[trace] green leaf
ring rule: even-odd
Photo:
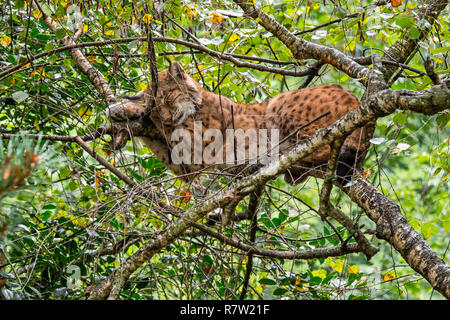
[[[425,240],[429,239],[432,236],[438,231],[438,229],[433,223],[429,222],[424,224],[423,224],[421,228],[421,233]]]
[[[263,278],[259,280],[260,285],[261,284],[268,285],[276,285],[276,282],[274,280],[267,278]]]
[[[411,226],[414,230],[418,230],[420,228],[420,224],[418,220],[414,219],[411,219],[408,221]]]
[[[55,33],[56,39],[61,39],[65,37],[66,33],[65,29],[61,28],[60,28],[56,30]]]
[[[51,215],[51,212],[50,211],[46,211],[46,213],[45,211],[41,218],[41,220],[46,221],[49,219],[50,219]]]
[[[45,45],[44,50],[48,52],[52,50],[54,48],[54,44],[51,42],[49,42]]]
[[[441,130],[449,123],[450,119],[450,113],[448,112],[440,114],[436,118],[436,122]]]
[[[411,27],[409,35],[409,39],[418,39],[420,35],[420,30],[415,27]]]
[[[69,70],[71,69],[72,64],[72,60],[70,59],[64,58],[63,61],[63,63],[66,69]]]
[[[66,15],[66,11],[64,7],[62,5],[58,5],[58,6],[55,13],[58,16],[64,16]]]
[[[399,26],[403,28],[409,28],[413,26],[415,21],[414,20],[411,16],[407,15],[400,15],[395,18],[394,19],[395,23]]]
[[[442,221],[442,222],[444,229],[445,232],[449,232],[450,230],[450,220],[444,220],[446,221]]]
[[[433,53],[441,53],[448,52],[450,50],[450,46],[442,46],[444,47],[436,48],[432,48],[429,50]]]
[[[347,15],[347,11],[342,7],[339,7],[336,12],[336,16],[339,18],[342,18],[346,16]]]
[[[20,10],[24,8],[25,2],[24,0],[15,0],[14,2],[16,7]]]
[[[285,294],[288,290],[284,288],[278,288],[273,291],[273,295],[278,296]]]
[[[393,121],[397,124],[401,126],[405,126],[407,122],[407,117],[406,113],[402,112],[401,113],[397,113],[393,118]]]

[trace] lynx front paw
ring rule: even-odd
[[[130,102],[120,102],[112,105],[108,107],[107,112],[107,116],[113,120],[119,121],[122,120],[133,119],[140,118],[145,115],[146,109],[144,106]]]

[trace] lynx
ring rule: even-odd
[[[200,84],[187,74],[177,62],[172,62],[169,68],[158,73],[157,97],[153,97],[152,86],[121,102],[109,107],[109,116],[115,121],[141,117],[146,114],[146,106],[149,99],[154,98],[154,108],[149,111],[149,117],[160,132],[159,139],[143,138],[144,142],[167,167],[179,175],[184,175],[212,167],[211,163],[204,161],[200,163],[193,162],[174,164],[172,151],[180,142],[170,139],[177,129],[184,129],[194,139],[204,135],[208,129],[214,128],[223,133],[224,142],[220,145],[224,160],[228,151],[227,147],[232,141],[225,133],[228,129],[247,130],[277,129],[279,136],[281,154],[289,151],[298,141],[309,137],[317,130],[328,126],[359,106],[359,101],[355,96],[338,85],[324,85],[282,93],[262,103],[250,104],[237,103],[226,97],[203,89]],[[368,144],[365,138],[365,127],[356,130],[346,138],[341,150],[337,172],[338,177],[344,178],[350,175],[354,166],[360,167],[367,151]],[[306,157],[300,163],[285,174],[285,180],[293,185],[303,181],[314,171],[328,162],[331,147],[327,146]],[[205,151],[209,144],[214,143],[212,138],[202,140],[201,148],[194,151],[190,157],[199,159],[197,152]],[[195,124],[201,121],[202,127],[200,132],[194,130]],[[233,163],[213,163],[213,165],[229,166]],[[251,146],[246,141],[245,150]]]

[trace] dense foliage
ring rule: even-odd
[[[7,279],[0,296],[7,299],[81,299],[145,241],[158,235],[176,217],[157,208],[156,202],[162,201],[181,213],[204,197],[206,192],[224,187],[231,181],[225,176],[212,176],[196,188],[177,179],[151,152],[136,139],[119,152],[106,152],[104,137],[88,144],[91,148],[153,195],[142,195],[101,165],[72,140],[35,138],[29,133],[65,137],[84,136],[109,121],[105,113],[106,105],[95,88],[78,69],[67,50],[55,50],[62,47],[61,39],[76,32],[82,23],[83,33],[77,42],[94,67],[104,76],[117,95],[131,95],[147,86],[150,73],[146,26],[152,27],[158,71],[167,68],[170,60],[176,60],[204,87],[240,102],[262,101],[281,92],[298,88],[307,78],[283,75],[285,70],[302,70],[311,63],[294,59],[291,52],[277,39],[255,22],[245,17],[240,9],[230,1],[125,1],[119,0],[79,1],[55,0],[41,1],[42,10],[61,26],[53,33],[42,21],[42,13],[23,0],[6,0],[0,6],[0,134],[24,134],[23,138],[0,139],[0,250],[0,279]],[[418,299],[441,298],[421,276],[414,272],[388,244],[379,241],[380,252],[369,261],[361,254],[305,260],[283,259],[269,256],[249,255],[244,251],[193,229],[158,253],[127,281],[120,297],[126,299],[240,299],[247,270],[251,270],[245,299]],[[405,217],[439,255],[448,257],[450,219],[448,209],[448,185],[449,115],[445,113],[430,117],[405,111],[380,120],[365,164],[366,174],[375,186],[400,206]],[[374,2],[365,0],[337,1],[256,1],[260,7],[291,31],[307,40],[335,48],[350,56],[358,57],[383,51],[405,35],[404,30],[410,29],[409,37],[418,37],[427,20],[418,20],[417,1]],[[296,187],[288,186],[280,176],[266,186],[258,208],[256,245],[269,251],[297,251],[334,246],[349,233],[333,221],[333,226],[324,223],[317,213],[321,180],[312,178]],[[415,54],[391,85],[395,89],[423,90],[433,85],[423,66],[429,56],[434,62],[436,73],[443,78],[448,77],[449,15],[443,12],[427,37],[420,42]],[[323,66],[308,86],[330,83],[340,84],[360,98],[365,90],[360,82],[329,66]],[[375,226],[349,198],[334,189],[332,202],[369,230]],[[220,233],[236,240],[247,242],[251,221],[239,221],[228,227],[214,227]],[[244,67],[169,39],[181,39],[188,43],[200,43],[214,52],[234,54],[235,60],[253,65]],[[238,205],[237,212],[245,211],[248,200]],[[271,72],[258,70],[257,66],[271,67]],[[25,64],[11,72],[3,72],[21,64]],[[374,235],[367,236],[376,243]]]

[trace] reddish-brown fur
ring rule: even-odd
[[[172,63],[170,68],[158,73],[158,88],[155,107],[150,114],[151,119],[165,137],[170,145],[149,139],[143,139],[159,159],[177,174],[191,173],[211,166],[204,163],[197,165],[173,165],[170,160],[169,151],[173,145],[170,140],[171,135],[175,129],[184,128],[193,134],[194,121],[202,121],[204,131],[211,128],[217,128],[223,132],[227,129],[280,129],[280,140],[294,132],[301,126],[322,115],[326,115],[302,129],[281,145],[281,152],[286,152],[298,141],[309,137],[317,130],[328,126],[359,106],[359,101],[354,95],[337,85],[324,85],[282,93],[267,101],[256,104],[239,104],[226,97],[205,90],[180,67],[179,63]],[[109,112],[113,119],[120,120],[142,116],[149,98],[152,96],[150,84],[147,89],[139,93],[128,101],[111,106]],[[366,152],[368,146],[364,139],[364,128],[354,131],[345,141],[342,150],[347,165],[352,166],[357,158],[357,162],[361,163]],[[327,146],[302,159],[302,166],[313,167],[327,163],[331,147]],[[289,175],[289,182],[300,182],[307,176],[307,168],[302,168]],[[203,141],[203,148],[209,143]]]

